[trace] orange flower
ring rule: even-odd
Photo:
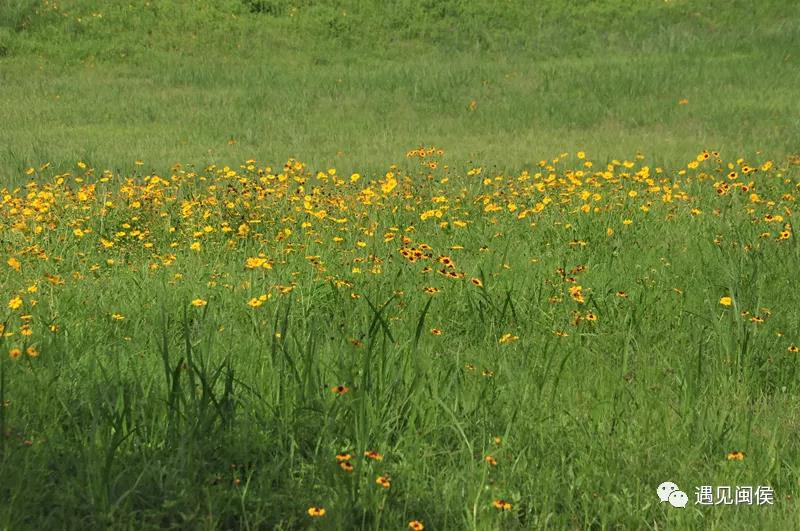
[[[501,499],[495,499],[492,504],[496,509],[501,510],[511,510],[513,506],[512,504],[505,500]]]
[[[424,530],[424,526],[422,522],[417,520],[413,520],[409,522],[408,527],[414,531],[422,531]]]
[[[497,466],[497,460],[491,455],[487,455],[484,459],[486,463],[490,465],[491,466]]]
[[[385,489],[389,489],[391,485],[391,481],[389,477],[384,475],[385,476],[380,476],[376,479],[376,483]]]
[[[379,461],[383,460],[383,455],[377,452],[377,451],[370,450],[364,452],[364,457],[377,461]]]
[[[454,267],[454,263],[452,259],[448,256],[440,256],[437,260],[437,261],[446,267]]]
[[[331,388],[331,391],[335,394],[339,396],[343,396],[345,394],[350,391],[349,387],[342,385],[338,385]]]
[[[353,464],[349,461],[341,461],[339,464],[340,468],[346,472],[351,472],[355,469],[354,468]]]
[[[745,457],[744,453],[740,451],[734,451],[727,454],[727,460],[732,461],[743,461]]]

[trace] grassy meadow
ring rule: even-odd
[[[800,290],[800,253],[794,228],[800,183],[800,6],[789,0],[412,1],[300,0],[0,0],[0,529],[792,529],[800,527]],[[696,505],[695,487],[771,486],[774,504]],[[655,490],[664,481],[674,481],[690,498],[684,510],[660,502]]]

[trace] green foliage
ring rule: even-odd
[[[5,0],[0,5],[0,26],[18,32],[24,31],[29,28],[36,19],[36,7],[40,2],[37,0]]]
[[[7,28],[0,28],[0,58],[5,57],[11,54],[11,48],[13,40],[13,36],[11,31]]]

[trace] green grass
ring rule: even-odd
[[[0,529],[362,529],[401,529],[417,518],[429,529],[791,529],[800,526],[797,357],[787,347],[799,344],[796,236],[776,242],[777,233],[795,225],[800,127],[800,7],[792,1],[596,1],[569,8],[561,2],[386,2],[260,0],[125,2],[8,0],[0,4],[0,224],[2,237],[0,379]],[[777,495],[773,507],[698,507],[693,488],[701,485],[770,485]],[[568,170],[590,171],[574,155],[554,165],[563,183],[554,188],[525,188],[548,178],[538,161],[585,149],[598,172],[615,158],[637,160],[631,171],[617,165],[614,180],[568,186]],[[450,281],[397,254],[402,234],[453,258],[466,281]],[[751,189],[718,195],[714,185],[741,156],[752,166],[775,160],[775,168],[737,178]],[[689,493],[690,505],[683,512],[658,503],[655,488],[670,479]],[[421,167],[405,152],[423,144],[445,149],[436,170]],[[364,175],[357,183],[336,186],[315,176],[333,166],[346,182],[353,171]],[[704,148],[722,151],[722,159],[678,174]],[[282,185],[274,179],[290,156],[309,164]],[[585,304],[571,300],[559,267],[584,287]],[[394,164],[399,187],[383,198],[378,182]],[[245,270],[245,260],[262,252],[274,262],[271,270]],[[353,453],[354,472],[346,473],[336,463],[337,452]],[[365,186],[378,192],[377,206],[356,200]],[[554,201],[542,211],[517,218],[547,195]],[[673,202],[649,188],[676,184]],[[326,517],[313,521],[305,512],[311,506],[326,507]],[[272,298],[253,310],[245,302],[268,292]],[[574,310],[599,316],[574,327]],[[492,508],[494,498],[512,502],[511,512]],[[747,453],[743,462],[725,460],[733,449]],[[586,201],[601,208],[590,215],[577,212]],[[384,473],[393,481],[388,491],[374,483]],[[646,164],[654,181],[632,176]],[[366,450],[382,452],[382,462],[361,457]],[[420,213],[438,208],[443,216],[420,220]],[[222,176],[212,165],[233,167],[236,175]],[[340,398],[330,391],[337,384],[350,387]],[[728,294],[736,301],[729,309],[718,304]],[[425,285],[443,289],[435,296],[421,292]],[[327,209],[324,221],[306,212]],[[150,176],[176,180],[168,188]]]
[[[90,2],[66,2],[60,11],[70,16],[44,13],[16,33],[0,70],[0,111],[4,124],[0,136],[0,174],[9,177],[46,160],[67,168],[80,158],[101,167],[131,169],[133,161],[142,157],[149,167],[164,169],[176,162],[229,163],[254,156],[275,161],[294,156],[319,166],[378,171],[410,147],[432,144],[446,147],[455,161],[477,160],[513,170],[566,148],[583,148],[600,157],[641,150],[677,165],[698,148],[707,147],[747,154],[763,148],[778,158],[796,152],[800,121],[795,104],[799,77],[797,6],[786,2],[735,3],[633,2],[571,14],[544,1],[542,10],[513,5],[498,21],[477,11],[463,19],[420,15],[399,5],[402,23],[380,26],[374,10],[325,9],[326,3],[278,17],[195,7],[195,3],[168,2],[169,9],[92,6]],[[344,32],[325,31],[325,19],[335,13],[354,20]],[[485,34],[485,45],[469,40]],[[472,100],[478,104],[474,113],[467,110]]]

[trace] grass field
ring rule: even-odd
[[[800,527],[799,249],[794,229],[800,182],[800,5],[790,1],[606,0],[576,4],[561,2],[258,0],[188,1],[0,0],[0,524],[0,529],[792,529]],[[700,486],[770,487],[774,503],[706,506],[694,502]],[[660,503],[655,490],[664,481],[674,481],[690,498],[684,510]]]

